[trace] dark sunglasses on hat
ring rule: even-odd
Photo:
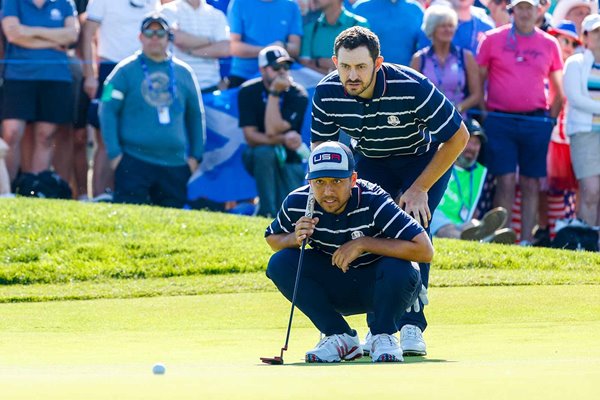
[[[147,38],[153,38],[151,37],[156,36],[159,38],[163,38],[167,36],[168,32],[164,29],[143,29],[141,34]]]

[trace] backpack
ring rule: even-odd
[[[21,173],[14,182],[14,193],[21,196],[45,198],[64,199],[72,199],[72,193],[68,183],[55,173],[49,170],[47,170],[37,174],[33,173]]]
[[[564,221],[565,225],[562,227],[557,228],[556,235],[551,244],[551,247],[556,248],[573,250],[598,252],[599,248],[598,244],[599,236],[598,230],[577,219],[571,219]],[[557,220],[557,226],[561,225]]]

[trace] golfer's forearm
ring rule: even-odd
[[[434,250],[428,235],[424,232],[409,241],[397,239],[382,238],[364,237],[356,240],[361,240],[361,248],[366,252],[379,255],[418,262],[430,262],[433,256]]]
[[[460,127],[454,135],[446,142],[441,144],[431,161],[420,175],[415,181],[412,186],[427,192],[453,164],[465,147],[469,138],[469,134],[462,122]]]
[[[276,234],[265,237],[267,242],[273,251],[278,251],[287,248],[298,248],[299,246],[296,240],[295,232],[291,232],[293,233],[288,233]]]

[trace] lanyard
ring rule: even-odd
[[[175,103],[176,97],[176,80],[174,72],[174,64],[171,57],[168,58],[169,72],[169,85],[168,90],[171,96],[172,102]],[[149,74],[149,70],[143,55],[139,57],[142,68],[144,75],[145,82],[148,87],[149,93],[154,94],[155,91]]]
[[[469,200],[467,205],[464,200],[466,196],[463,195],[463,193],[458,175],[454,166],[452,168],[452,174],[457,186],[458,194],[460,198],[461,204],[461,209],[465,209],[470,210],[472,206],[473,198],[474,174],[474,169],[469,170]]]

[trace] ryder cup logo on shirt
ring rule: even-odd
[[[357,239],[366,235],[361,231],[353,231],[351,234],[352,241],[353,240]]]
[[[54,21],[59,21],[63,19],[63,17],[61,11],[58,9],[55,8],[50,10],[50,19]]]
[[[389,115],[387,119],[388,124],[395,126],[399,124],[400,122],[399,118],[395,115]]]

